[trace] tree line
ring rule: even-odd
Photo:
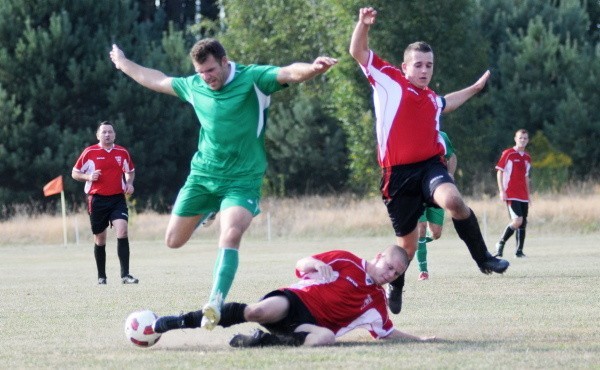
[[[72,205],[83,205],[82,185],[70,180],[71,169],[82,149],[94,142],[97,123],[108,119],[115,124],[118,143],[129,148],[136,166],[136,205],[167,212],[185,178],[197,143],[199,126],[191,107],[175,98],[147,91],[115,69],[107,55],[113,42],[118,44],[130,59],[176,77],[194,73],[187,51],[199,37],[217,37],[228,50],[229,58],[239,63],[284,65],[297,61],[310,62],[320,54],[339,58],[339,64],[322,77],[284,90],[273,97],[266,136],[270,164],[264,186],[265,194],[284,196],[336,193],[375,194],[378,188],[379,170],[376,161],[371,88],[347,50],[359,8],[367,4],[356,0],[267,0],[256,2],[241,0],[118,0],[36,1],[4,0],[0,4],[0,23],[0,187],[1,217],[10,216],[16,206],[28,205],[33,209],[43,209],[54,203],[43,198],[41,187],[57,175],[66,176],[65,192]],[[597,180],[600,176],[600,115],[596,114],[600,101],[600,6],[597,0],[453,0],[443,1],[374,0],[368,3],[379,11],[378,22],[371,31],[370,47],[385,59],[400,65],[406,44],[420,39],[434,46],[436,67],[431,87],[441,95],[472,83],[488,68],[493,74],[484,92],[442,120],[443,129],[450,135],[459,157],[458,185],[464,193],[495,192],[494,166],[502,149],[513,145],[512,136],[519,127],[530,130],[534,185],[559,189],[566,181]]]

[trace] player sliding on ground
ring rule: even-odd
[[[229,60],[222,45],[215,39],[204,39],[197,42],[189,52],[196,74],[188,77],[169,77],[160,71],[141,66],[126,58],[122,50],[114,44],[110,54],[115,67],[146,88],[162,93],[175,96],[192,105],[201,125],[199,136],[198,149],[191,162],[191,171],[175,202],[166,232],[165,241],[169,248],[180,248],[189,240],[197,226],[209,220],[216,212],[220,213],[220,232],[217,259],[215,263],[213,285],[208,303],[204,306],[205,328],[212,329],[219,321],[221,307],[232,285],[238,266],[238,253],[242,237],[253,219],[260,211],[261,186],[267,164],[264,140],[267,114],[271,95],[292,83],[303,82],[323,73],[337,63],[336,59],[323,56],[317,58],[311,63],[295,63],[282,67],[263,65],[240,65]]]
[[[408,334],[395,329],[388,315],[386,304],[386,294],[382,285],[388,283],[404,273],[408,265],[408,256],[402,248],[393,245],[380,252],[370,261],[364,260],[349,252],[338,250],[326,252],[299,260],[296,265],[296,276],[301,279],[291,286],[270,292],[259,302],[253,304],[235,303],[223,304],[219,326],[226,327],[247,322],[257,322],[270,332],[265,332],[258,329],[251,335],[236,334],[230,341],[232,347],[257,347],[278,345],[297,346],[303,345],[316,346],[333,344],[336,338],[354,329],[365,328],[375,339],[429,341],[436,337],[421,337]],[[196,328],[201,326],[203,315],[201,310],[177,316],[166,316],[158,318],[153,325],[155,332],[160,333],[175,329]]]

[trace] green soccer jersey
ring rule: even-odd
[[[243,66],[230,62],[231,73],[225,85],[219,90],[212,90],[197,73],[192,76],[172,79],[172,87],[179,97],[192,105],[201,125],[199,136],[198,150],[191,161],[191,174],[227,179],[255,179],[263,176],[267,166],[264,138],[264,134],[271,94],[286,87],[277,81],[279,67],[254,65]]]

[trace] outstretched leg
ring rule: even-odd
[[[219,322],[221,307],[233,283],[239,262],[238,251],[243,233],[247,230],[253,218],[252,213],[243,207],[236,206],[225,209],[221,213],[221,232],[219,242],[219,254],[214,267],[213,276],[213,284],[208,304],[203,307],[204,319],[202,326],[209,330],[213,329]]]
[[[482,272],[486,274],[493,272],[502,273],[508,268],[509,264],[507,261],[493,257],[488,251],[475,215],[473,211],[465,204],[456,186],[452,183],[443,183],[434,191],[434,199],[439,206],[448,211],[451,216],[458,235],[465,242],[472,257],[475,261]]]

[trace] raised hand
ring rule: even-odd
[[[370,7],[365,7],[367,8],[361,8],[359,11],[359,22],[361,22],[366,25],[371,25],[375,23],[377,12],[374,8]]]
[[[126,58],[122,50],[115,44],[112,44],[112,49],[109,54],[112,61],[117,69],[121,69],[121,65],[122,61],[126,60]]]

